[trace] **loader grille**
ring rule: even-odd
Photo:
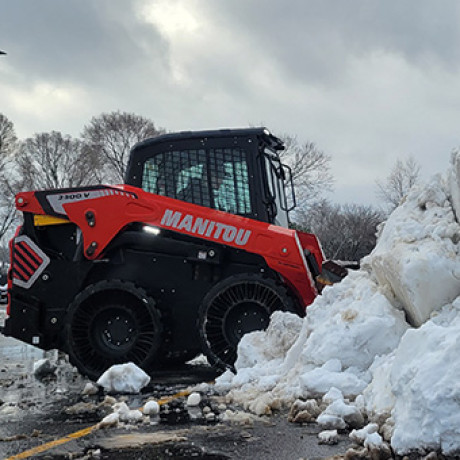
[[[12,273],[13,283],[24,288],[29,288],[40,275],[49,263],[49,258],[28,236],[20,236],[15,239],[12,261]]]

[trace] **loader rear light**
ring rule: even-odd
[[[14,239],[14,245],[12,255],[12,280],[13,284],[21,287],[27,289],[32,285],[49,264],[50,260],[46,254],[27,236],[20,236]]]

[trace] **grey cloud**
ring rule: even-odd
[[[325,0],[319,1],[292,0],[288,2],[220,2],[223,17],[236,29],[243,27],[255,36],[260,50],[273,54],[287,73],[298,78],[321,82],[332,81],[339,77],[351,56],[360,57],[377,50],[398,54],[411,63],[423,66],[433,61],[449,68],[457,69],[460,61],[460,30],[457,23],[460,18],[460,4],[454,0],[448,0],[441,3],[424,0],[413,0],[386,2],[379,0]]]
[[[149,60],[153,59],[157,49],[157,58],[161,61],[165,45],[154,29],[138,23],[132,11],[133,3],[119,0],[100,0],[96,2],[91,0],[25,0],[9,1],[5,0],[1,3],[0,18],[0,42],[4,48],[9,50],[9,60],[23,72],[27,72],[34,77],[53,81],[77,79],[81,82],[96,82],[109,78],[116,79],[118,73],[125,73],[136,62],[141,63],[146,57],[145,43],[149,44]]]

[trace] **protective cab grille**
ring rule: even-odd
[[[14,284],[27,289],[32,285],[49,264],[50,260],[46,254],[27,236],[18,236],[14,241],[12,264],[12,272],[13,284]]]

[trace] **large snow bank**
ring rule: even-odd
[[[257,413],[267,413],[281,402],[291,403],[298,399],[318,398],[334,387],[354,406],[381,424],[391,415],[380,431],[384,438],[391,438],[392,447],[400,454],[416,449],[441,450],[446,453],[460,452],[460,362],[457,357],[460,346],[460,227],[454,215],[460,215],[460,152],[452,154],[452,166],[446,177],[436,176],[426,185],[413,188],[405,200],[388,219],[382,230],[375,250],[362,261],[362,270],[352,273],[341,283],[325,290],[308,309],[306,319],[300,320],[287,313],[275,313],[266,332],[257,332],[244,336],[239,346],[235,375],[228,371],[216,381],[217,389],[229,391],[228,398]],[[331,418],[331,408],[326,408],[317,420]],[[333,414],[341,425],[341,415]]]
[[[458,258],[458,241],[460,237],[459,225],[455,220],[452,204],[449,200],[449,189],[438,175],[427,185],[414,187],[409,194],[405,202],[396,209],[386,223],[375,249],[364,262],[370,264],[381,288],[395,306],[400,305],[406,312],[410,323],[415,326],[419,326],[428,319],[433,310],[437,310],[447,303],[451,302],[459,295],[460,265]]]
[[[399,346],[396,350],[389,367],[389,380],[395,400],[392,412],[392,416],[395,426],[391,444],[398,454],[415,447],[435,450],[441,448],[444,453],[451,454],[460,449],[460,361],[459,357],[460,343],[460,296],[453,304],[445,307],[440,314],[417,329],[409,330],[403,337]]]

